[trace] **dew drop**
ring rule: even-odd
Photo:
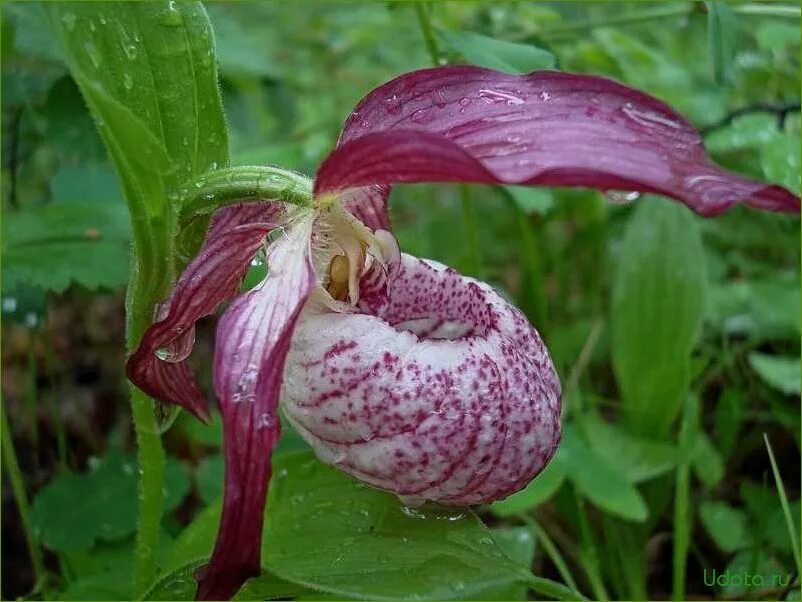
[[[12,313],[16,311],[18,304],[16,298],[12,297],[3,297],[2,302],[2,311],[8,313]]]
[[[99,53],[97,49],[94,44],[90,41],[85,41],[84,47],[95,69],[99,67],[101,63],[101,58]]]
[[[629,204],[639,199],[641,195],[636,191],[628,191],[610,190],[605,192],[605,196],[610,203],[624,205]]]
[[[426,123],[430,121],[434,118],[434,107],[427,107],[418,110],[414,112],[410,115],[410,120],[416,123]]]
[[[137,55],[137,47],[133,44],[123,44],[122,46],[124,53],[129,60],[134,60]]]
[[[392,114],[398,114],[401,110],[401,101],[396,93],[386,98],[384,102],[388,112]]]
[[[539,97],[541,101],[546,102],[551,99],[551,94],[546,91],[541,91],[538,96]]]
[[[69,31],[73,31],[75,27],[76,18],[75,14],[71,13],[66,13],[62,16],[62,20],[66,27]]]
[[[123,73],[123,85],[126,90],[131,90],[133,87],[133,81],[132,77],[127,73]]]
[[[162,25],[170,27],[176,27],[181,25],[183,21],[182,17],[176,6],[176,0],[169,0],[167,9],[162,14],[159,20]]]

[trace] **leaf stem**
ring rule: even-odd
[[[466,237],[467,256],[466,260],[465,269],[466,274],[479,278],[483,275],[482,263],[479,239],[479,232],[474,201],[471,197],[469,186],[463,184],[460,188],[460,198]]]
[[[568,587],[575,592],[575,596],[582,597],[577,585],[562,555],[559,550],[546,532],[535,519],[528,515],[523,514],[519,516],[534,532],[538,543],[542,546],[543,550],[554,565],[563,580]]]
[[[690,467],[692,452],[698,427],[698,406],[695,396],[689,395],[685,405],[680,431],[679,442],[680,453],[682,460],[676,470],[673,528],[672,575],[672,601],[684,600],[685,596],[687,561],[691,527],[689,514],[690,496]]]
[[[414,6],[425,44],[429,53],[433,66],[438,66],[440,63],[440,53],[436,37],[428,15],[426,2],[415,2]]]
[[[600,27],[620,25],[665,18],[677,17],[691,14],[700,10],[695,7],[693,2],[683,6],[651,8],[634,13],[604,18],[572,22],[545,28],[537,33],[545,37],[553,37],[564,36]],[[746,16],[764,16],[796,18],[800,18],[800,8],[792,5],[771,5],[750,3],[731,7],[734,12]]]
[[[797,528],[794,523],[785,490],[776,460],[770,443],[766,434],[764,432],[763,436],[772,469],[773,474],[782,509],[788,530],[793,552],[794,559],[797,565],[797,574],[802,576],[802,554],[797,537]]]
[[[20,522],[28,548],[36,581],[37,589],[46,583],[46,573],[42,553],[35,540],[31,528],[29,514],[29,507],[24,482],[18,461],[10,429],[5,412],[5,405],[0,403],[0,415],[3,463],[10,482],[13,495],[19,512]]]
[[[302,206],[310,206],[312,202],[312,180],[300,174],[270,166],[238,166],[211,171],[190,182],[179,191],[179,201],[181,209],[180,223],[185,224],[195,217],[208,214],[224,206],[244,202],[271,200],[277,200]]]
[[[137,531],[134,550],[133,590],[134,598],[139,598],[153,582],[156,574],[155,552],[159,539],[164,503],[164,482],[165,456],[153,400],[132,384],[130,386],[132,417],[137,439],[137,458],[139,473],[138,494],[139,498]],[[126,332],[126,341],[129,352],[137,345],[142,335],[151,322],[155,301],[138,286],[141,270],[133,270],[129,284],[126,312],[127,317]]]

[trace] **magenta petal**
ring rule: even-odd
[[[286,237],[276,242],[268,252],[269,276],[259,287],[237,298],[218,323],[214,368],[214,386],[219,400],[224,427],[225,475],[224,505],[217,540],[209,565],[202,570],[197,599],[227,599],[233,596],[246,579],[259,573],[263,514],[270,472],[271,452],[280,432],[277,407],[284,363],[295,324],[315,282],[309,247],[312,219],[307,219],[293,226]]]
[[[659,193],[681,201],[700,214],[713,216],[740,202],[769,211],[799,212],[799,199],[783,187],[751,181],[714,165],[705,153],[700,135],[684,118],[662,102],[642,92],[601,77],[546,71],[517,76],[471,66],[448,66],[407,73],[376,89],[361,101],[345,125],[338,147],[330,154],[317,173],[315,194],[347,190],[352,208],[362,200],[374,208],[380,205],[376,186],[387,192],[391,184],[402,182],[455,181],[553,186],[575,186]]]
[[[227,208],[216,215],[202,249],[182,273],[169,300],[161,308],[156,322],[144,334],[137,349],[128,360],[126,370],[129,380],[150,396],[162,402],[180,405],[202,420],[208,420],[208,411],[202,394],[188,365],[184,362],[194,341],[194,325],[197,320],[212,313],[220,304],[234,296],[252,258],[263,243],[266,233],[277,225],[284,209],[283,205],[276,203],[260,203]]]

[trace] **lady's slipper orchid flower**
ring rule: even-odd
[[[769,211],[799,212],[799,199],[782,187],[755,182],[716,167],[706,156],[700,136],[684,118],[655,98],[604,78],[547,71],[515,76],[469,66],[449,66],[407,73],[370,92],[348,119],[336,147],[317,172],[313,208],[300,208],[273,201],[227,207],[216,214],[202,250],[188,266],[127,364],[130,380],[159,401],[181,405],[204,420],[207,416],[204,399],[184,361],[192,347],[194,322],[234,298],[218,324],[213,381],[224,424],[226,470],[223,514],[212,559],[200,576],[199,598],[228,598],[259,569],[263,510],[270,471],[271,451],[279,435],[278,405],[320,458],[374,486],[396,493],[406,504],[429,500],[461,506],[497,500],[522,488],[545,467],[560,440],[560,384],[545,345],[522,314],[491,287],[434,262],[400,253],[390,228],[385,206],[391,184],[403,182],[459,182],[588,187],[658,193],[679,200],[701,215],[716,215],[738,202]],[[266,247],[269,275],[254,290],[235,296],[247,268],[273,229],[278,233]]]

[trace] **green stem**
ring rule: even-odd
[[[460,196],[464,225],[466,233],[466,239],[467,255],[465,269],[465,273],[478,278],[482,277],[482,264],[479,239],[479,230],[478,226],[475,206],[470,194],[470,189],[466,184],[460,187]]]
[[[685,596],[687,559],[689,547],[691,526],[689,514],[690,494],[690,468],[692,452],[698,427],[698,412],[696,398],[691,394],[686,401],[680,430],[679,447],[682,460],[676,470],[673,535],[674,539],[672,557],[673,570],[672,587],[672,601],[684,600]]]
[[[134,553],[133,588],[134,598],[139,598],[152,583],[156,575],[155,551],[159,540],[164,502],[164,478],[165,456],[153,400],[131,384],[130,389],[133,422],[137,440],[137,457],[139,472],[138,494],[139,498],[137,530]],[[140,284],[141,270],[133,270],[129,286],[126,311],[127,318],[126,331],[126,340],[129,351],[134,349],[145,330],[151,324],[155,302]]]
[[[574,495],[577,506],[577,514],[579,522],[581,539],[580,552],[580,559],[593,591],[595,600],[608,601],[609,597],[603,582],[601,575],[596,547],[594,543],[591,528],[584,505],[584,501],[579,492],[574,489]]]
[[[693,3],[689,3],[685,6],[652,8],[629,14],[604,18],[573,22],[546,28],[538,32],[541,36],[548,37],[564,36],[600,27],[628,24],[658,19],[683,16],[698,12]],[[800,7],[785,5],[744,4],[731,7],[734,12],[746,16],[763,16],[800,18]]]
[[[794,557],[797,567],[797,574],[802,576],[802,555],[797,537],[797,528],[794,523],[792,515],[785,490],[779,470],[771,445],[765,432],[763,436],[765,444],[769,457],[776,486],[780,500],[782,509],[788,530]]]
[[[575,592],[576,596],[581,597],[576,583],[561,553],[547,533],[535,519],[525,514],[519,516],[534,532],[538,543],[542,548],[557,570],[563,580],[568,587]]]
[[[437,67],[440,63],[440,52],[434,31],[427,11],[427,7],[425,2],[416,2],[414,6],[423,37],[433,65]]]
[[[208,214],[226,205],[243,202],[265,200],[277,200],[302,206],[310,206],[312,202],[312,180],[300,174],[269,166],[238,166],[213,171],[203,175],[187,184],[179,193],[181,210],[180,223],[185,224],[195,217]]]
[[[0,414],[3,462],[11,484],[12,491],[19,513],[21,526],[25,537],[32,563],[37,589],[45,584],[46,576],[42,553],[36,543],[32,533],[29,515],[29,507],[23,479],[13,442],[11,431],[5,413],[4,405],[0,405]]]

